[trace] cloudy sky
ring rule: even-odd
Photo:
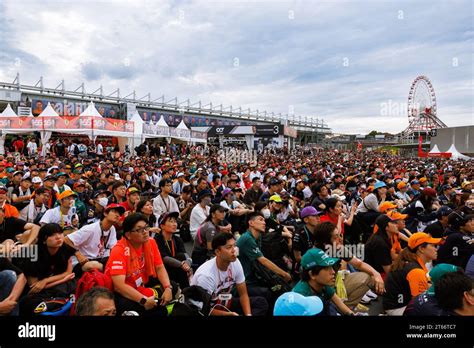
[[[271,112],[323,118],[335,132],[366,133],[374,129],[391,132],[400,132],[408,125],[406,103],[411,82],[421,74],[430,78],[436,93],[439,117],[449,126],[474,124],[473,57],[473,1],[414,0],[410,1],[375,0],[371,1],[342,0],[322,1],[228,1],[190,0],[172,1],[136,0],[132,1],[44,0],[1,0],[0,8],[0,81],[12,81],[18,70],[24,84],[34,84],[42,74],[46,86],[54,88],[64,77],[67,89],[74,89],[84,81],[87,92],[92,92],[102,84],[107,94],[119,87],[123,96],[134,90],[141,96],[150,92],[155,99],[164,94],[168,100],[175,98],[219,105],[265,110]]]

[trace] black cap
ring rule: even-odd
[[[453,188],[452,187],[452,186],[448,184],[446,184],[441,187],[442,191],[448,190]]]
[[[168,218],[173,218],[177,219],[179,217],[179,213],[177,212],[164,212],[160,217],[158,221],[158,226],[160,226],[165,223],[166,223],[166,220],[170,219]]]
[[[437,218],[440,219],[444,216],[446,216],[450,215],[453,211],[450,207],[446,206],[442,206],[436,213],[437,214]]]
[[[105,195],[109,196],[112,194],[108,191],[104,190],[102,190],[95,192],[93,195],[93,199],[97,198],[98,196],[102,194],[107,194]]]
[[[215,212],[218,211],[223,212],[227,212],[228,210],[228,209],[224,207],[219,204],[215,204],[211,206],[209,215],[211,215]]]
[[[54,175],[48,175],[44,178],[43,182],[46,181],[51,181],[49,180],[56,181],[57,181],[57,177]]]
[[[455,228],[459,228],[463,226],[469,221],[468,216],[464,213],[460,211],[453,211],[448,217],[448,224],[454,227]]]
[[[386,228],[389,222],[393,222],[397,221],[396,219],[392,219],[392,218],[384,214],[382,214],[376,218],[375,223],[378,227],[380,232],[381,231],[385,231]]]
[[[212,196],[212,192],[210,190],[206,189],[205,189],[201,191],[200,191],[198,195],[198,200],[201,201],[204,197],[208,196]]]
[[[281,183],[281,181],[277,178],[272,177],[269,182],[269,186],[276,185],[282,184]]]

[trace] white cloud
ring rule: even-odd
[[[135,89],[139,96],[151,92],[154,99],[165,93],[167,100],[175,97],[213,104],[286,114],[292,107],[296,115],[322,117],[335,132],[363,133],[376,129],[398,133],[408,125],[406,115],[382,115],[381,104],[391,101],[400,105],[406,102],[411,81],[417,76],[425,74],[432,80],[438,99],[438,116],[449,125],[473,124],[472,47],[473,42],[472,5],[471,1],[420,1],[415,3],[404,1],[342,1],[320,2],[298,1],[132,1],[24,1],[4,0],[0,5],[3,25],[0,29],[0,81],[11,81],[18,70],[24,83],[35,83],[42,74],[47,86],[55,85],[64,77],[68,88],[74,88],[84,81],[89,92],[102,84],[107,93],[120,88],[123,96]],[[350,66],[342,65],[346,57]],[[403,11],[403,19],[399,19],[399,11]]]

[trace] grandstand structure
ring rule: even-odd
[[[133,105],[142,116],[142,111],[161,113],[165,112],[169,114],[193,117],[205,117],[216,121],[223,120],[230,125],[254,125],[258,124],[265,125],[282,125],[291,127],[297,131],[296,144],[317,143],[324,139],[326,134],[331,134],[331,130],[326,122],[321,118],[269,112],[265,110],[253,110],[241,107],[216,105],[211,102],[206,104],[200,101],[192,102],[188,99],[180,101],[177,97],[168,98],[163,95],[154,99],[150,93],[140,97],[135,91],[125,95],[118,88],[110,93],[106,93],[102,85],[92,92],[87,92],[84,83],[73,89],[67,89],[64,79],[54,88],[44,87],[43,76],[33,85],[21,84],[20,75],[18,72],[13,82],[0,82],[0,104],[11,103],[15,110],[19,107],[33,107],[32,102],[37,99],[49,101],[85,103],[91,102],[98,103],[117,109],[116,118],[127,119],[127,106]],[[190,128],[195,124],[188,124]]]

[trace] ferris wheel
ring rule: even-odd
[[[430,80],[425,76],[418,76],[411,85],[408,98],[408,116],[409,126],[400,134],[405,138],[414,138],[422,134],[436,134],[436,129],[447,128],[446,124],[437,117],[437,104],[434,89]]]
[[[418,76],[413,82],[411,86],[408,98],[408,115],[409,119],[418,117],[422,114],[431,115],[436,116],[437,107],[435,94],[434,89],[430,80],[425,76]]]

